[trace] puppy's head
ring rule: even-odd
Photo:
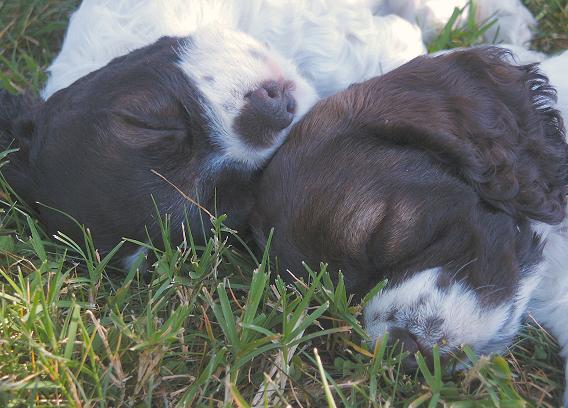
[[[5,119],[3,143],[21,149],[5,170],[6,178],[29,203],[38,202],[65,212],[90,228],[100,249],[106,250],[124,236],[146,239],[145,225],[152,236],[158,233],[152,194],[160,213],[170,213],[176,223],[181,223],[187,209],[191,221],[198,218],[196,210],[170,183],[212,211],[229,212],[237,224],[244,220],[251,205],[248,186],[254,174],[283,141],[291,124],[315,102],[315,92],[297,73],[294,66],[246,35],[216,27],[207,27],[186,38],[163,38],[153,44],[120,57],[55,94],[44,103],[31,107],[19,99],[4,97],[1,108]],[[50,232],[73,230],[73,223],[59,213],[39,204],[36,209]],[[216,187],[219,191],[213,203]]]
[[[316,267],[320,261],[328,262],[331,272],[343,271],[349,291],[362,296],[380,279],[389,278],[389,284],[365,309],[365,323],[370,337],[378,339],[387,331],[409,351],[428,351],[437,343],[445,356],[466,342],[482,353],[502,350],[515,333],[533,287],[539,282],[535,271],[540,260],[542,242],[531,224],[535,221],[558,223],[565,213],[568,157],[561,118],[551,106],[555,93],[534,66],[517,67],[509,64],[506,52],[496,48],[480,48],[434,57],[420,57],[385,75],[360,84],[317,104],[299,123],[265,170],[253,218],[254,231],[262,244],[272,226],[275,230],[272,246],[282,273],[289,268],[296,276],[303,274],[302,261]]]

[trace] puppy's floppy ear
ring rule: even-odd
[[[26,94],[22,95],[15,95],[11,94],[5,90],[0,90],[0,150],[14,149],[17,150],[7,155],[7,161],[1,170],[3,175],[14,190],[26,200],[30,199],[30,194],[33,190],[33,183],[29,160],[29,152],[33,142],[35,131],[34,111],[44,103],[40,99]]]
[[[445,163],[474,188],[485,202],[516,217],[521,216],[549,223],[559,223],[565,214],[568,179],[568,147],[565,141],[564,126],[559,112],[553,108],[557,93],[536,65],[517,66],[510,63],[512,59],[509,51],[496,47],[483,47],[460,51],[408,64],[411,73],[396,79],[404,90],[408,112],[403,119],[394,109],[384,118],[391,128],[386,137],[398,143],[417,145],[428,150],[439,160]]]
[[[564,125],[560,113],[553,108],[556,101],[556,90],[548,83],[548,78],[539,72],[537,64],[521,66],[509,64],[510,54],[502,49],[492,47],[477,50],[460,62],[473,76],[480,75],[482,81],[488,84],[497,102],[494,106],[495,112],[487,112],[479,118],[479,132],[471,133],[468,140],[473,146],[478,156],[478,165],[464,169],[465,176],[478,186],[480,194],[494,204],[513,213],[523,214],[533,219],[551,223],[559,223],[565,215],[568,180],[568,147],[566,143]]]

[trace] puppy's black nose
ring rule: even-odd
[[[247,95],[252,110],[259,122],[268,128],[275,130],[281,130],[290,125],[293,119],[296,108],[296,102],[291,93],[292,87],[292,83],[285,81],[267,81],[258,88]]]
[[[414,371],[418,368],[418,364],[416,363],[415,354],[417,351],[421,351],[419,344],[415,338],[407,329],[398,327],[389,328],[388,347],[394,347],[397,352],[403,351],[409,353],[402,363],[402,368],[406,371]]]

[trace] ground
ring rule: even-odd
[[[62,235],[47,237],[5,185],[0,195],[0,406],[171,406],[286,406],[421,406],[483,407],[559,406],[564,374],[556,342],[531,319],[505,356],[476,357],[466,349],[473,362],[471,369],[446,377],[437,366],[433,373],[425,366],[414,376],[403,375],[399,368],[400,357],[379,345],[370,350],[358,321],[362,304],[350,304],[341,284],[334,287],[325,271],[314,273],[311,282],[290,287],[269,277],[268,255],[228,245],[226,238],[234,233],[223,227],[223,217],[210,221],[214,236],[205,247],[196,247],[189,238],[181,244],[169,242],[166,232],[162,251],[155,250],[158,261],[147,274],[115,270],[92,247],[88,231],[79,247]],[[77,7],[79,0],[0,0],[0,87],[13,92],[38,92],[46,78],[45,69],[58,50],[70,11]],[[540,22],[532,47],[550,54],[568,48],[568,0],[524,0]],[[474,44],[478,40],[480,27],[449,27],[430,49]]]

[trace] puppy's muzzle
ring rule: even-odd
[[[251,108],[258,120],[267,128],[274,130],[282,130],[289,126],[292,122],[296,109],[296,102],[291,92],[294,84],[289,81],[267,81],[258,88],[247,95]]]
[[[417,340],[407,329],[398,327],[389,328],[388,346],[393,347],[398,351],[402,351],[408,353],[406,357],[402,362],[402,367],[403,371],[408,372],[414,371],[418,369],[418,365],[415,358],[415,353],[420,351],[428,362],[430,359],[430,353],[428,352],[424,353]]]

